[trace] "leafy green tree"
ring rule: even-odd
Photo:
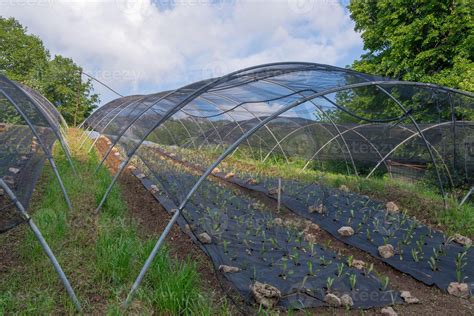
[[[38,79],[48,66],[49,54],[42,42],[37,36],[26,34],[26,29],[19,22],[12,18],[6,19],[0,17],[0,71],[8,77],[13,80],[19,81],[28,85],[34,88],[39,88],[39,84]]]
[[[11,79],[22,83],[37,90],[50,100],[58,109],[68,123],[75,125],[88,117],[99,101],[98,96],[93,93],[93,87],[90,80],[82,82],[81,77],[82,69],[70,59],[57,55],[52,59],[49,52],[44,46],[42,41],[37,36],[28,34],[26,28],[13,18],[4,18],[0,17],[0,72]]]
[[[355,22],[355,29],[361,33],[367,53],[361,56],[360,60],[355,61],[352,67],[359,71],[414,81],[429,82],[460,89],[474,92],[474,30],[472,16],[474,9],[474,1],[470,0],[353,0],[348,7]]]
[[[71,59],[56,55],[49,63],[48,67],[42,79],[42,90],[44,94],[59,110],[67,122],[75,125],[89,116],[98,101],[98,96],[92,93],[92,85],[90,79],[86,81],[82,82],[81,77],[82,69],[74,63]]]

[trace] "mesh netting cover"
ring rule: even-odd
[[[23,85],[11,81],[0,74],[0,176],[10,188],[23,206],[27,208],[33,191],[45,160],[56,140],[60,140],[64,144],[62,137],[62,125],[64,121],[59,113],[53,105],[37,92]],[[0,197],[0,232],[4,232],[14,227],[23,221],[8,195],[2,190]]]
[[[276,284],[283,292],[283,305],[316,306],[325,305],[323,287],[328,291],[327,278],[335,278],[333,290],[350,295],[358,307],[386,305],[388,300],[397,301],[399,297],[376,280],[370,272],[359,273],[346,265],[345,261],[322,247],[317,257],[308,256],[312,243],[305,232],[314,223],[345,243],[359,248],[427,284],[434,284],[444,289],[454,280],[458,256],[468,264],[461,274],[467,282],[473,282],[474,253],[446,236],[400,213],[391,214],[380,201],[326,185],[323,178],[329,174],[385,178],[405,182],[421,182],[440,194],[440,204],[450,194],[456,198],[462,197],[474,183],[474,94],[423,83],[396,81],[330,66],[308,63],[278,63],[247,68],[222,77],[197,82],[172,91],[120,98],[101,107],[85,122],[84,127],[95,132],[96,141],[102,137],[108,139],[103,160],[113,155],[121,161],[115,179],[131,160],[140,168],[135,173],[172,215],[175,209],[183,210],[179,222],[210,256],[215,265],[238,265],[240,272],[225,275],[245,297],[249,297],[249,285],[258,280]],[[306,220],[307,227],[283,227],[275,222],[276,213],[228,184],[264,194],[268,197],[279,201],[291,212]],[[387,244],[393,245],[396,254],[392,259],[380,257],[378,248]],[[380,294],[377,299],[365,301],[356,295],[369,290]],[[342,226],[351,226],[354,232],[351,237],[341,237],[339,231]],[[311,179],[300,177],[295,170],[313,171]],[[212,241],[203,243],[199,235],[207,233]],[[300,273],[305,266],[310,272],[306,278]],[[322,273],[322,279],[312,278],[313,273]],[[291,173],[285,173],[285,165],[292,166]],[[434,268],[427,260],[434,257]],[[312,270],[314,264],[318,265],[318,272]],[[386,291],[393,294],[387,300]]]

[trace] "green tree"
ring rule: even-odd
[[[26,28],[13,18],[4,18],[0,16],[0,72],[10,79],[17,81],[37,90],[50,100],[58,109],[69,124],[76,124],[88,117],[99,101],[98,96],[93,93],[93,87],[90,80],[82,82],[81,75],[82,69],[70,59],[57,55],[52,59],[49,52],[44,46],[42,41],[37,36],[28,34]]]
[[[470,0],[353,0],[348,7],[351,13],[351,17],[355,22],[355,29],[361,33],[366,53],[352,65],[355,70],[413,81],[429,82],[469,91],[474,91],[474,31],[472,17],[474,2]]]
[[[19,22],[12,18],[6,19],[0,17],[0,71],[11,79],[24,83],[33,88],[39,88],[38,79],[47,67],[49,58],[49,54],[43,45],[42,41],[36,36],[26,34],[26,29]]]
[[[87,118],[95,107],[98,100],[98,96],[92,93],[92,85],[90,79],[86,81],[82,82],[81,77],[82,69],[74,63],[71,59],[56,55],[49,63],[48,67],[42,78],[42,90],[44,94],[59,110],[67,122],[75,125]]]

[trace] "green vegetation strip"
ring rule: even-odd
[[[30,209],[31,214],[62,265],[87,313],[97,313],[118,314],[122,312],[121,305],[133,281],[154,244],[155,239],[144,239],[139,236],[137,224],[129,217],[125,203],[121,198],[119,186],[115,187],[100,215],[96,216],[93,211],[111,180],[109,172],[104,168],[95,176],[94,169],[98,161],[97,153],[85,154],[78,149],[78,132],[73,130],[69,138],[78,172],[77,176],[71,171],[62,152],[56,149],[54,155],[64,181],[74,205],[73,213],[68,211],[59,187],[50,167],[45,168]],[[1,272],[0,293],[0,315],[7,313],[29,314],[74,313],[74,307],[68,298],[51,265],[25,224],[11,232],[0,236],[0,245],[11,248],[15,262],[6,270]],[[156,258],[130,310],[131,313],[150,314],[156,311],[160,314],[204,314],[227,313],[226,303],[209,303],[215,299],[213,294],[204,290],[195,264],[189,261],[179,263],[164,249]]]

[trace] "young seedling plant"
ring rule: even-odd
[[[456,268],[456,278],[458,283],[462,283],[463,282],[462,273],[464,268],[467,264],[466,259],[467,252],[469,248],[470,247],[466,247],[465,250],[457,255],[455,260]]]
[[[316,275],[315,271],[313,267],[313,263],[310,259],[308,262],[307,260],[308,274],[310,276],[314,276]]]
[[[326,281],[326,286],[327,292],[330,292],[334,281],[334,278],[330,277],[328,277]]]
[[[350,274],[349,279],[352,292],[353,291],[357,288],[356,287],[357,277],[355,273],[351,273],[353,274]]]
[[[385,276],[383,279],[382,285],[383,285],[382,291],[383,290],[384,292],[387,288],[389,284],[390,280],[388,276]]]
[[[337,267],[337,275],[339,279],[342,275],[344,271],[344,262],[343,264],[342,262],[338,264]]]

